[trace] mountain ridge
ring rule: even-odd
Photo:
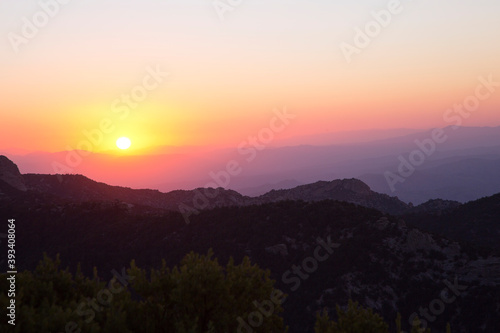
[[[491,228],[497,228],[498,220],[484,225],[481,218],[494,219],[499,209],[500,195],[465,204],[443,200],[432,200],[419,207],[408,206],[408,214],[397,216],[359,205],[359,201],[367,199],[366,205],[386,204],[396,199],[374,192],[362,181],[355,179],[342,179],[302,185],[290,190],[272,190],[259,199],[241,196],[235,191],[220,189],[218,196],[210,198],[210,206],[193,215],[188,225],[179,211],[152,207],[164,205],[175,207],[178,202],[189,202],[197,195],[211,194],[202,188],[189,191],[182,190],[165,193],[155,190],[136,190],[99,183],[81,175],[21,175],[28,191],[18,190],[0,179],[0,215],[15,217],[19,256],[23,258],[19,269],[33,269],[44,252],[53,257],[60,253],[62,261],[74,267],[80,262],[82,270],[90,274],[95,266],[104,273],[126,265],[133,259],[144,267],[157,267],[163,258],[170,267],[189,252],[205,253],[212,248],[222,263],[232,257],[238,262],[246,255],[261,267],[269,269],[279,288],[291,296],[284,305],[286,322],[291,326],[290,333],[311,332],[316,312],[326,308],[333,312],[337,304],[346,304],[350,298],[381,313],[389,322],[400,312],[404,321],[422,306],[429,304],[444,287],[443,280],[467,286],[467,290],[430,326],[439,331],[449,322],[455,327],[466,327],[468,331],[481,326],[487,327],[481,332],[494,333],[500,324],[494,310],[500,304],[493,295],[498,295],[500,283],[500,258],[492,250],[480,247],[484,239],[473,237],[463,242],[457,240],[471,223],[475,224],[474,234],[495,241]],[[340,245],[328,260],[321,264],[304,279],[290,273],[294,267],[303,267],[318,243],[318,239]],[[453,223],[461,234],[446,233],[450,223],[433,233],[422,229],[417,223],[439,225],[442,221]],[[335,200],[335,196],[358,203]],[[290,281],[300,281],[296,290]],[[137,200],[138,204],[131,204],[130,200]],[[12,191],[7,196],[4,190]]]
[[[72,175],[20,174],[16,165],[3,155],[4,169],[14,170],[14,174],[17,181],[14,185],[18,187],[22,184],[24,189],[42,193],[48,193],[77,202],[94,201],[110,201],[119,200],[129,204],[134,204],[163,209],[178,209],[180,205],[187,205],[196,210],[200,208],[197,199],[201,197],[205,202],[202,208],[210,208],[235,205],[243,206],[288,200],[317,201],[330,199],[349,202],[370,208],[375,208],[383,212],[394,214],[399,214],[404,212],[410,207],[396,197],[392,197],[372,191],[369,186],[360,180],[354,178],[348,179],[338,179],[330,181],[318,181],[314,183],[298,186],[288,189],[272,190],[262,195],[254,197],[245,196],[233,190],[220,188],[199,188],[192,190],[177,190],[164,193],[157,190],[147,189],[133,189],[126,187],[109,185],[104,183],[95,181],[83,175]]]

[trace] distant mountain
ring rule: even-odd
[[[76,203],[97,202],[119,203],[139,211],[151,211],[166,210],[198,213],[203,210],[219,207],[245,206],[285,201],[295,201],[314,202],[326,200],[334,200],[348,202],[394,215],[402,215],[414,226],[457,240],[467,241],[492,247],[497,247],[500,236],[500,212],[498,208],[499,195],[463,205],[459,202],[439,199],[430,200],[418,206],[408,205],[397,198],[372,191],[368,185],[357,179],[346,179],[330,181],[321,181],[288,189],[273,190],[263,195],[254,197],[244,196],[234,190],[200,188],[192,190],[177,190],[166,193],[147,189],[139,190],[99,183],[81,175],[58,175],[20,174],[15,164],[5,157],[0,157],[0,194],[20,195],[19,192],[28,191],[31,197],[41,194],[55,201]],[[27,196],[19,196],[27,200]]]
[[[329,182],[324,181],[297,187],[287,190],[271,191],[261,196],[255,197],[244,196],[235,191],[222,189],[208,189],[180,190],[163,193],[156,190],[139,190],[109,185],[91,180],[81,175],[47,175],[27,174],[23,176],[28,189],[42,193],[50,193],[75,202],[100,201],[122,201],[129,204],[134,204],[156,208],[174,210],[179,209],[179,205],[183,204],[197,210],[225,206],[243,206],[288,200],[319,201],[329,199],[348,202],[394,214],[399,214],[404,212],[408,209],[408,205],[394,197],[374,192],[364,183],[355,179],[336,180]]]
[[[288,190],[274,190],[259,197],[262,202],[274,202],[287,200],[320,201],[328,199],[348,202],[353,203],[370,208],[374,208],[383,212],[394,214],[399,214],[405,212],[409,207],[407,204],[394,197],[372,191],[369,186],[357,179],[344,179],[342,180],[336,180],[328,182],[324,181],[317,182],[313,184],[299,186]]]
[[[408,205],[394,197],[374,192],[364,183],[355,179],[336,180],[329,182],[324,181],[297,187],[287,190],[272,191],[257,197],[246,197],[234,191],[220,188],[216,189],[197,189],[189,191],[181,190],[164,193],[154,190],[137,190],[123,187],[111,186],[93,181],[81,175],[46,175],[26,174],[24,178],[29,189],[42,193],[50,193],[75,202],[100,201],[122,201],[126,203],[172,210],[177,210],[181,204],[191,209],[198,210],[226,206],[243,206],[288,200],[319,201],[328,199],[348,202],[371,208],[375,208],[381,211],[393,214],[400,214],[408,210]]]
[[[500,193],[493,196],[484,198],[451,208],[457,204],[451,203],[441,202],[446,209],[444,212],[429,214],[429,211],[416,211],[412,214],[405,215],[405,218],[410,224],[423,230],[443,235],[451,239],[465,241],[484,246],[496,248],[500,254]]]
[[[396,128],[398,129],[375,129],[350,131],[328,132],[304,136],[294,137],[277,140],[277,144],[290,146],[295,145],[320,145],[322,146],[336,144],[334,145],[370,142],[399,137],[416,133],[423,131],[420,129]]]
[[[435,214],[440,215],[444,214],[462,205],[461,203],[457,201],[437,199],[433,199],[412,208],[407,211],[407,213],[414,214],[421,214],[423,213],[427,214],[431,213]]]
[[[16,165],[4,156],[0,156],[0,179],[11,185],[16,189],[24,191],[28,190],[52,195],[75,202],[102,201],[113,201],[117,200],[128,204],[144,206],[159,209],[178,210],[180,205],[196,210],[228,206],[245,206],[255,204],[261,204],[286,200],[318,201],[330,199],[354,203],[365,207],[372,208],[391,214],[415,214],[442,213],[459,206],[461,202],[438,199],[429,201],[418,206],[409,205],[395,197],[375,192],[365,183],[357,179],[347,179],[328,181],[321,181],[310,184],[297,186],[289,189],[272,190],[262,195],[253,197],[245,196],[235,191],[221,188],[213,189],[176,190],[165,193],[155,190],[144,189],[140,190],[117,186],[112,186],[92,180],[82,175],[52,175],[30,174],[21,175]],[[419,180],[419,175],[415,175],[415,180]]]
[[[180,190],[165,193],[155,190],[146,189],[140,190],[117,186],[112,186],[102,183],[94,181],[82,175],[51,175],[25,174],[23,176],[29,190],[41,193],[49,193],[74,202],[105,201],[120,201],[128,204],[146,206],[154,208],[173,210],[179,209],[179,205],[183,204],[192,206],[198,196],[201,196],[208,203],[202,208],[211,208],[220,206],[241,205],[246,205],[249,199],[234,191],[220,188],[216,189],[209,189],[210,191],[216,191],[217,195],[213,197],[204,194],[208,189]]]
[[[71,167],[61,173],[82,174],[99,182],[136,188],[153,188],[166,193],[173,190],[205,187],[214,181],[212,175],[224,170],[228,161],[237,161],[243,171],[232,177],[225,187],[246,195],[257,196],[274,189],[290,188],[280,184],[284,181],[292,179],[298,182],[292,186],[314,183],[319,180],[346,179],[356,178],[362,180],[375,192],[396,196],[401,200],[418,205],[432,199],[454,200],[463,203],[500,192],[500,127],[447,127],[442,129],[447,140],[435,145],[435,151],[429,156],[425,155],[425,161],[415,169],[415,173],[397,185],[394,193],[383,175],[387,171],[397,173],[401,157],[408,160],[411,153],[421,148],[415,142],[428,142],[432,136],[432,130],[413,131],[401,130],[389,131],[387,135],[379,131],[369,136],[373,141],[364,142],[340,141],[334,138],[320,145],[316,143],[306,145],[300,140],[288,146],[270,146],[263,150],[251,149],[244,151],[234,148],[170,147],[148,155],[116,155],[100,153],[89,154],[72,151],[53,153],[32,153],[24,155],[8,155],[19,167],[22,173],[55,174],[54,163]],[[355,140],[358,133],[344,133]],[[360,133],[360,141],[364,134]]]
[[[292,179],[288,179],[290,180],[285,180],[275,183],[266,184],[254,187],[242,188],[237,191],[248,196],[259,196],[267,193],[273,190],[282,189],[290,189],[304,184]]]
[[[272,191],[260,196],[254,197],[244,196],[235,191],[223,189],[203,188],[191,190],[178,190],[165,193],[155,190],[144,189],[140,190],[117,186],[112,186],[92,180],[82,175],[66,175],[20,174],[17,166],[3,155],[0,160],[2,168],[0,173],[5,181],[9,181],[15,188],[53,195],[74,202],[105,201],[121,201],[128,204],[145,206],[160,209],[178,210],[180,205],[184,205],[188,209],[198,210],[225,206],[241,206],[289,200],[318,201],[329,199],[348,202],[394,214],[402,213],[408,209],[407,205],[396,198],[374,192],[364,183],[355,179],[336,180],[329,182],[323,181],[286,190]]]
[[[436,160],[431,160],[421,167],[416,170],[413,175],[405,179],[404,183],[399,183],[395,185],[396,191],[391,192],[385,178],[382,173],[359,176],[360,178],[372,187],[375,191],[396,195],[403,200],[407,202],[412,202],[417,204],[432,199],[438,198],[456,201],[463,203],[500,192],[500,155],[494,156],[488,156],[470,157],[457,155],[453,157]]]

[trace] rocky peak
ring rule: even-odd
[[[24,180],[16,164],[6,157],[7,156],[0,155],[0,180],[17,189],[23,191],[27,190]]]
[[[377,209],[381,211],[393,214],[400,214],[408,209],[408,205],[394,197],[389,197],[388,195],[377,193],[371,190],[369,186],[360,180],[354,179],[339,179],[331,181],[320,181],[312,184],[302,185],[291,189],[283,190],[274,190],[263,195],[257,198],[263,202],[274,202],[284,200],[301,200],[309,202],[325,200],[329,199],[349,202],[368,207]]]
[[[361,194],[365,195],[371,193],[371,190],[369,186],[363,182],[357,179],[353,178],[354,179],[346,179],[338,180],[336,186],[337,187],[359,194]]]

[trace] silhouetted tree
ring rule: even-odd
[[[337,321],[330,321],[328,315],[325,310],[322,315],[318,315],[315,330],[316,333],[388,333],[388,326],[378,314],[374,313],[372,309],[366,309],[362,307],[356,302],[349,300],[348,305],[346,310],[342,310],[340,306],[337,305]]]

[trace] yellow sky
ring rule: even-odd
[[[0,70],[1,114],[0,149],[19,148],[28,150],[59,151],[74,148],[88,137],[84,134],[99,130],[103,121],[113,128],[93,148],[97,151],[114,150],[114,141],[120,136],[130,136],[136,149],[168,145],[218,145],[235,146],[244,138],[267,125],[274,109],[286,107],[298,117],[283,136],[373,128],[423,128],[448,126],[442,117],[446,109],[474,94],[480,76],[492,76],[500,82],[499,1],[456,1],[441,5],[431,1],[401,1],[399,14],[392,14],[390,22],[348,61],[340,48],[343,42],[355,46],[356,27],[363,28],[374,19],[372,12],[387,10],[389,1],[361,1],[355,5],[342,0],[334,3],[323,1],[245,1],[224,14],[225,20],[221,21],[210,1],[110,1],[104,3],[94,0],[57,5],[47,23],[38,29],[36,35],[13,48],[12,33],[22,37],[26,18],[30,23],[43,10],[37,1],[25,1],[21,4],[11,1],[0,3]],[[500,125],[500,93],[492,93],[463,124],[467,126]],[[144,99],[133,101],[125,118],[117,109],[127,95],[140,93],[145,81],[150,85]],[[150,70],[169,73],[156,85]]]

